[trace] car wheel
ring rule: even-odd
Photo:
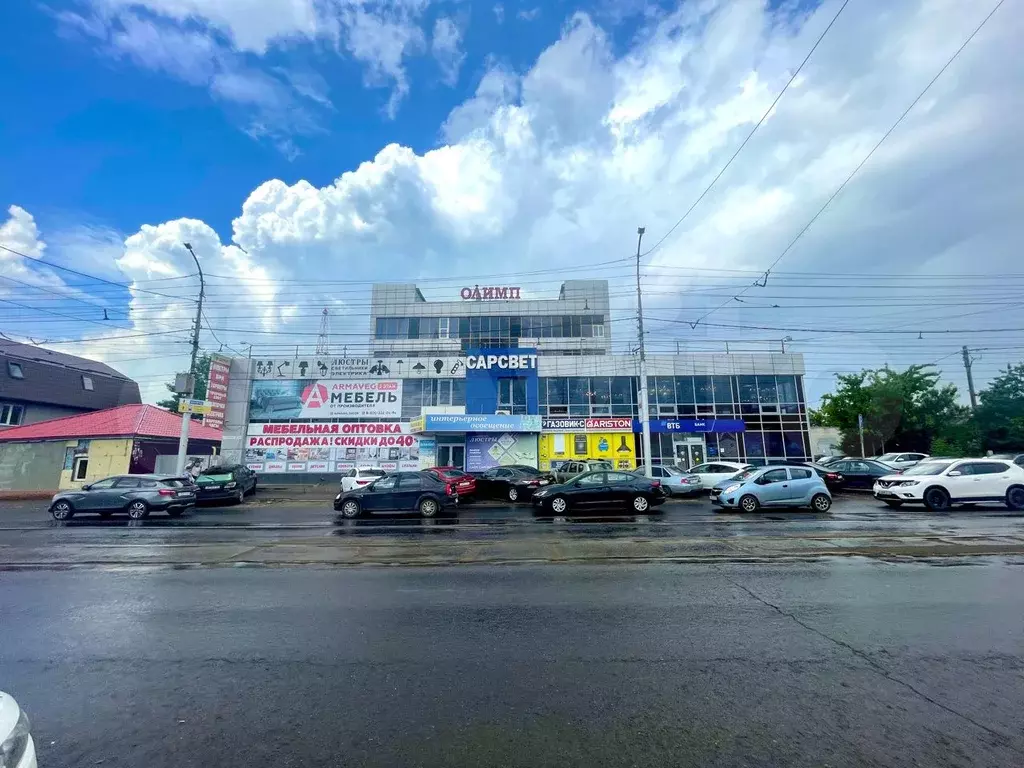
[[[637,494],[639,495],[634,496],[632,500],[632,507],[636,513],[644,514],[648,512],[650,508],[649,500],[645,496]]]
[[[256,492],[257,492],[258,480],[254,480],[250,493],[250,495],[255,496]]]
[[[819,493],[812,498],[811,504],[814,510],[821,513],[828,512],[832,504],[832,500],[827,494]]]
[[[1008,509],[1017,511],[1020,510],[1024,510],[1024,487],[1016,486],[1011,488],[1007,491],[1006,502]]]
[[[421,501],[419,505],[419,511],[422,517],[427,518],[434,518],[438,513],[440,507],[437,501],[430,498],[426,498]]]
[[[66,520],[72,518],[74,515],[74,511],[72,505],[66,501],[59,501],[51,507],[51,514],[54,519],[59,520]]]
[[[738,506],[742,511],[750,513],[757,511],[760,505],[756,497],[748,494],[742,497],[739,501]]]
[[[147,503],[141,500],[136,500],[131,503],[128,508],[128,514],[131,519],[137,520],[146,518],[149,514],[149,509]]]
[[[904,502],[900,501],[884,500],[884,502],[888,507],[893,508],[900,508]]]
[[[245,499],[245,494],[244,487],[240,488],[236,500],[236,504],[240,504],[244,503]]]
[[[555,496],[550,503],[550,507],[552,512],[558,515],[563,515],[567,512],[569,505],[567,499],[562,496]]]
[[[507,495],[508,501],[515,503],[519,497],[519,493],[518,489],[511,485],[508,490]]]
[[[360,506],[358,502],[350,499],[345,501],[342,505],[341,512],[344,517],[348,519],[353,519],[359,517],[361,510]]]
[[[924,496],[924,503],[927,508],[934,511],[941,511],[949,509],[951,503],[949,494],[944,490],[940,488],[932,488],[927,491]]]

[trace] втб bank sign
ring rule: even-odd
[[[401,416],[402,396],[402,380],[380,380],[376,381],[354,380],[315,380],[306,385],[300,394],[301,408],[299,416],[303,418],[396,418]]]

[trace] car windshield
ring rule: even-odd
[[[386,474],[383,470],[375,469],[365,469],[359,471],[359,475],[366,477],[381,477]]]
[[[731,480],[740,481],[748,479],[758,473],[763,468],[757,468],[754,467],[742,470],[730,478]]]
[[[902,473],[903,476],[912,475],[938,475],[951,465],[952,462],[939,461],[941,462],[923,462],[909,468]]]
[[[897,458],[901,454],[895,453],[887,453],[878,457],[877,460],[882,462],[891,461]]]

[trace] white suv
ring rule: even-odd
[[[350,469],[343,474],[341,478],[341,488],[342,492],[349,492],[355,489],[364,487],[379,478],[384,476],[387,472],[375,467],[359,467]]]
[[[900,474],[886,475],[876,480],[873,489],[874,497],[892,507],[898,507],[905,503],[922,503],[931,510],[947,510],[952,504],[990,502],[1003,503],[1012,510],[1024,510],[1024,469],[1006,460],[982,459],[925,460]]]

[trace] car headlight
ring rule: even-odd
[[[342,498],[342,494],[340,493],[335,497],[335,501],[341,501]]]
[[[20,761],[26,751],[30,732],[30,723],[26,713],[22,710],[19,718],[11,732],[0,744],[0,766],[14,766]]]
[[[895,485],[904,486],[913,486],[919,484],[920,481],[914,480],[905,480],[897,483]]]
[[[726,487],[723,491],[723,493],[732,493],[738,490],[742,487],[742,484],[736,483],[738,484],[733,484]]]
[[[226,483],[224,487],[227,489],[230,489],[236,487],[237,483],[233,481]]]

